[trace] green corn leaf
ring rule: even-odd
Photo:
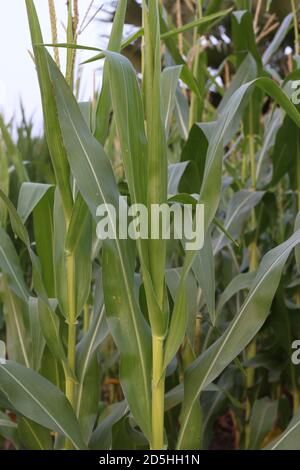
[[[232,360],[237,357],[240,353],[249,343],[267,319],[272,301],[278,287],[284,266],[291,252],[300,242],[300,232],[298,231],[287,241],[281,245],[267,253],[260,264],[258,271],[249,293],[239,312],[220,338],[207,349],[189,368],[186,373],[185,382],[185,397],[182,410],[180,435],[176,446],[180,449],[189,447],[189,418],[194,404],[202,390],[217,377]]]
[[[144,29],[140,27],[137,31],[130,35],[123,41],[122,42],[120,50],[123,51],[126,47],[130,46],[130,45],[144,34]],[[93,57],[84,61],[82,64],[87,64],[105,58],[105,54],[104,52],[100,52],[100,53]]]
[[[43,43],[43,40],[38,18],[35,8],[33,0],[26,0],[26,5],[30,30],[38,76],[42,100],[46,136],[58,186],[59,186],[66,216],[70,216],[73,203],[69,179],[70,174],[66,151],[64,147],[60,130],[57,120],[57,111],[50,80],[46,50],[36,45]]]
[[[188,162],[181,162],[183,163],[178,163],[169,165],[168,168],[168,200],[172,199],[172,197],[176,197],[179,188],[180,182],[188,166]]]
[[[7,155],[3,148],[3,147],[0,142],[0,188],[7,196],[9,193],[9,186],[10,180],[9,176],[8,161]],[[0,226],[4,228],[5,228],[7,221],[7,209],[5,204],[1,200],[0,202]]]
[[[251,12],[248,10],[241,10],[239,11],[233,12],[232,16],[233,40],[235,46],[238,65],[242,63],[247,53],[249,52],[255,60],[259,67],[261,68],[262,60],[257,46],[254,32],[253,27],[253,18]]]
[[[24,417],[20,417],[18,420],[18,437],[25,449],[32,450],[52,450],[52,441],[49,430],[28,419]]]
[[[113,405],[105,412],[105,417],[101,421],[98,427],[94,431],[91,439],[90,444],[91,449],[96,450],[103,450],[111,447],[112,435],[112,428],[128,411],[128,406],[125,400],[121,402]]]
[[[143,89],[145,108],[146,126],[148,141],[148,159],[147,176],[149,183],[147,189],[147,204],[149,209],[152,204],[162,204],[167,202],[167,165],[167,150],[165,128],[162,111],[161,100],[161,73],[160,40],[159,8],[157,2],[149,1],[148,8],[144,5],[143,13],[144,17],[145,42],[144,57]],[[148,245],[149,261],[149,273],[151,277],[157,302],[159,307],[163,311],[165,307],[165,279],[166,245],[165,240],[153,240],[149,239]],[[163,328],[165,320],[165,314],[161,320]]]
[[[249,445],[249,449],[259,449],[263,440],[266,436],[272,429],[276,420],[278,408],[278,401],[272,401],[267,398],[263,398],[255,401],[254,403],[250,420],[250,428]]]
[[[233,9],[228,9],[209,15],[205,16],[190,23],[184,25],[180,27],[169,31],[161,35],[161,39],[165,39],[171,37],[198,27],[213,23],[215,20],[219,20],[223,18],[229,14],[232,10]]]
[[[278,134],[278,132],[281,127],[283,123],[283,114],[282,110],[278,108],[272,115],[268,121],[265,130],[263,140],[263,144],[258,157],[256,167],[256,179],[258,188],[264,188],[270,182],[271,176],[268,172],[268,163],[269,153],[273,150]],[[278,153],[275,158],[275,164],[277,161]],[[275,149],[274,154],[275,156]]]
[[[124,392],[136,421],[141,427],[148,438],[150,438],[150,342],[148,327],[140,311],[134,295],[133,284],[133,276],[134,272],[132,243],[116,237],[116,240],[105,240],[103,254],[103,268],[104,290],[107,314],[111,330],[121,355],[121,378]],[[52,59],[48,58],[57,104],[59,120],[71,167],[79,189],[95,219],[97,208],[101,203],[111,204],[118,211],[119,195],[111,166],[100,144],[93,137],[85,122],[80,110],[63,78]],[[127,342],[130,335],[131,341]]]
[[[248,82],[257,78],[257,65],[252,55],[249,52],[239,67],[223,97],[218,107],[218,114],[220,115],[224,110],[228,104],[234,93],[244,84]]]
[[[119,137],[124,165],[130,193],[133,202],[146,204],[147,200],[147,183],[148,179],[147,170],[147,142],[144,124],[144,113],[141,94],[137,80],[136,74],[131,64],[127,58],[119,54],[113,53],[107,53],[107,58],[109,75],[110,89],[115,120]],[[132,126],[133,119],[137,125]]]
[[[256,275],[256,272],[248,272],[250,273],[245,273],[237,275],[229,284],[218,299],[217,312],[217,318],[221,313],[223,308],[228,301],[239,292],[243,290],[249,290]]]
[[[7,276],[2,276],[2,292],[1,296],[4,304],[4,315],[6,326],[6,344],[9,357],[14,360],[27,367],[33,366],[31,354],[30,340],[27,334],[28,317],[27,302],[15,294],[13,286],[8,281]]]
[[[26,246],[26,247],[30,247],[30,242],[28,233],[15,207],[9,199],[0,188],[0,198],[5,204],[6,205],[9,212],[12,228],[16,236],[20,238]]]
[[[177,124],[182,139],[185,141],[188,139],[189,133],[189,108],[188,103],[186,98],[183,94],[178,88],[176,92],[175,110],[175,114],[177,122]],[[193,88],[193,92],[197,94],[195,90]]]
[[[0,198],[5,204],[8,210],[10,217],[12,228],[16,236],[19,237],[26,246],[31,260],[33,271],[33,281],[34,287],[38,294],[42,297],[46,298],[46,293],[42,277],[40,264],[38,259],[36,255],[31,248],[28,232],[21,219],[16,209],[12,203],[0,188]]]
[[[270,187],[276,185],[284,175],[292,170],[297,157],[299,151],[298,134],[298,129],[297,125],[293,122],[289,116],[285,116],[282,125],[279,130],[276,136],[275,144],[272,155],[273,167],[273,172],[272,179],[270,183]]]
[[[61,312],[62,312],[66,319],[68,315],[68,286],[67,281],[66,258],[65,248],[66,232],[67,231],[61,199],[58,190],[56,189],[54,197],[53,216],[53,258],[54,270],[55,292],[55,297],[57,298]]]
[[[37,311],[39,318],[42,332],[48,346],[53,356],[56,360],[60,361],[65,371],[65,375],[76,381],[76,379],[73,374],[69,367],[63,344],[60,333],[60,325],[59,318],[49,305],[40,299],[35,299],[35,307]]]
[[[29,296],[28,288],[25,283],[22,270],[17,253],[9,237],[4,230],[0,228],[0,267],[2,272],[8,276],[9,284],[17,295],[26,302]]]
[[[179,52],[177,48],[177,42],[176,38],[172,37],[165,37],[164,41],[176,65],[182,66],[181,78],[197,96],[202,102],[202,98],[203,99],[200,93],[199,87],[197,82],[193,74],[187,65],[185,61]],[[168,27],[163,18],[160,14],[160,23],[161,33],[163,34],[168,32]]]
[[[286,36],[291,28],[293,19],[293,15],[291,12],[290,14],[286,16],[276,33],[275,37],[274,38],[264,53],[262,59],[264,67],[268,64],[272,57],[277,51],[279,47],[280,47]]]
[[[203,179],[206,158],[208,146],[212,131],[214,127],[214,123],[210,123],[208,124],[194,124],[189,133],[181,155],[181,159],[183,162],[190,161],[189,165],[183,177],[179,187],[180,192],[193,193],[199,193]]]
[[[187,313],[187,300],[186,283],[194,258],[194,252],[188,252],[181,272],[181,277],[179,282],[170,323],[167,338],[165,344],[164,358],[163,365],[163,370],[165,370],[178,350],[183,340],[187,325],[188,318]]]
[[[91,357],[84,371],[84,374],[79,379],[77,409],[77,417],[82,433],[85,442],[88,443],[90,439],[97,420],[97,418],[99,411],[99,384],[101,381],[101,370],[97,354],[94,353]]]
[[[264,192],[260,191],[241,190],[241,191],[236,192],[230,201],[227,211],[224,226],[225,230],[230,233],[233,240],[237,240],[242,232],[245,222],[249,217],[253,208],[256,207],[264,196]],[[217,254],[228,242],[224,233],[222,233],[216,238],[214,246],[214,253]]]
[[[110,90],[109,75],[106,63],[104,66],[101,92],[98,101],[95,116],[95,130],[94,135],[100,143],[104,145],[108,131],[111,108],[111,101]],[[108,51],[116,52],[120,52],[121,48],[123,30],[127,5],[127,0],[120,0],[118,3],[114,18],[112,29],[108,46]]]
[[[28,304],[29,328],[31,341],[31,368],[37,372],[40,370],[45,347],[45,340],[42,331],[39,315],[38,303],[38,299],[30,297]],[[8,356],[13,359],[12,355]]]
[[[72,410],[71,406],[61,391],[48,381],[38,374],[18,364],[8,360],[5,365],[0,365],[0,386],[3,393],[7,396],[14,407],[22,414],[26,417],[39,424],[62,434],[68,438],[74,445],[78,449],[85,449],[78,423]]]
[[[75,305],[76,317],[79,316],[89,295],[91,283],[91,276],[92,224],[91,218],[86,205],[80,196],[77,197],[71,216],[68,232],[67,232],[63,209],[59,193],[56,190],[54,205],[54,253],[55,275],[55,289],[57,298],[62,312],[67,319],[68,315],[68,294],[67,271],[66,263],[68,255],[73,254],[74,258],[74,280],[76,288],[75,297]]]
[[[181,72],[182,72],[182,65],[165,68],[162,73],[161,78],[161,84],[162,110],[163,120],[165,127],[166,137],[168,137],[170,129],[170,120],[175,107],[175,97]]]
[[[300,428],[300,416],[296,415],[291,421],[289,425],[285,431],[276,439],[270,444],[269,444],[265,450],[300,450],[300,442],[299,438]]]
[[[142,100],[135,73],[131,64],[125,57],[115,53],[107,53],[107,58],[109,65],[109,69],[111,88],[111,93],[114,113],[122,151],[123,160],[132,202],[137,203],[147,204],[148,174],[148,158],[147,153],[148,149],[146,136],[145,133]],[[150,305],[149,310],[150,321],[153,328],[161,334],[165,332],[165,324],[161,321],[162,315],[159,301],[150,272],[149,257],[149,247],[142,240],[138,245],[142,267],[147,297]],[[130,124],[133,120],[137,120],[137,126],[131,126]]]
[[[225,237],[237,247],[239,247],[239,244],[235,241],[233,237],[226,229],[223,224],[219,219],[215,218],[214,218],[213,222],[214,224]]]
[[[26,182],[22,184],[19,194],[18,201],[17,211],[23,223],[25,223],[32,212],[42,199],[46,196],[47,192],[53,188],[53,185],[33,183]]]
[[[56,298],[55,287],[54,262],[54,234],[53,219],[54,197],[54,188],[51,188],[33,209],[33,222],[36,251],[40,262],[42,279],[47,293],[48,298]]]
[[[195,328],[197,309],[197,284],[194,276],[191,270],[188,275],[186,280],[187,304],[187,321],[186,334],[192,347],[193,347],[194,343],[195,335]],[[166,271],[166,282],[174,301],[176,299],[176,295],[181,278],[181,269],[171,269]]]
[[[211,237],[207,234],[205,240],[203,249],[199,251],[193,263],[192,268],[193,272],[196,277],[203,292],[204,299],[206,303],[210,316],[211,321],[214,326],[216,319],[215,296],[216,287],[215,272],[215,267],[214,260]]]
[[[7,153],[11,160],[14,166],[20,183],[28,181],[28,175],[23,161],[20,152],[14,143],[9,131],[5,125],[2,115],[0,113],[0,128],[3,140],[7,149]]]
[[[76,371],[78,379],[78,384],[76,387],[76,414],[81,425],[84,438],[87,442],[91,435],[96,419],[98,407],[98,394],[95,398],[95,380],[98,376],[97,372],[98,364],[96,357],[97,350],[106,337],[108,333],[107,323],[105,313],[105,308],[102,300],[94,313],[93,320],[88,331],[84,336],[78,345],[77,352],[77,367]],[[102,291],[102,281],[96,284],[97,290]]]
[[[205,224],[206,228],[210,225],[216,213],[220,198],[222,163],[222,159],[223,141],[232,123],[239,115],[245,104],[244,98],[249,96],[249,93],[256,87],[268,93],[283,109],[298,126],[300,126],[300,115],[283,90],[278,85],[268,78],[259,78],[243,85],[235,92],[222,113],[216,125],[214,135],[210,141],[207,154],[205,170],[202,187],[200,193],[200,200],[205,206]]]
[[[78,247],[80,243],[82,233],[86,225],[89,224],[89,213],[88,208],[79,192],[74,205],[74,207],[71,218],[70,223],[66,237],[65,248],[66,252],[70,252],[71,253],[75,252]]]

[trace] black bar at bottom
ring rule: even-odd
[[[15,463],[23,466],[26,464],[39,467],[45,463],[49,464],[54,463],[65,464],[88,465],[88,468],[98,468],[102,465],[115,466],[122,469],[132,469],[154,465],[154,466],[173,465],[179,466],[188,465],[195,466],[207,464],[221,464],[244,463],[248,465],[252,462],[257,463],[271,465],[273,461],[277,464],[286,464],[287,461],[291,462],[290,458],[294,457],[299,459],[299,452],[293,451],[161,451],[157,452],[143,451],[33,451],[2,451],[0,455],[1,469],[6,464],[10,465]]]

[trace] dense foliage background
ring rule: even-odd
[[[0,116],[0,423],[2,449],[139,449],[156,448],[203,449],[258,449],[265,448],[300,449],[300,366],[291,360],[300,336],[300,218],[300,115],[293,100],[293,83],[300,78],[300,45],[298,31],[298,1],[237,0],[123,1],[103,6],[114,21],[106,55],[92,47],[90,60],[104,64],[102,84],[97,84],[91,103],[76,103],[81,72],[75,56],[79,48],[77,2],[68,0],[66,43],[48,48],[55,60],[45,51],[33,0],[26,0],[35,63],[39,78],[45,122],[45,136],[34,137],[25,111],[15,137],[13,125]],[[131,202],[205,203],[205,247],[198,253],[185,253],[179,241],[148,243],[101,243],[96,236],[96,208],[102,200],[117,204],[118,195],[128,196]],[[55,2],[49,1],[54,45],[57,41],[55,30]],[[67,48],[67,71],[59,72],[61,48]],[[124,23],[132,26],[129,38],[123,38]],[[93,6],[86,15],[93,19]]]

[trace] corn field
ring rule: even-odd
[[[44,135],[33,137],[31,122],[26,120],[26,109],[15,133],[5,115],[0,115],[0,449],[14,450],[300,450],[300,51],[298,1],[146,0],[139,2],[123,0],[114,3],[111,32],[106,49],[80,42],[78,0],[67,1],[65,43],[58,42],[55,1],[49,1],[49,22],[52,28],[52,43],[45,44],[35,5],[40,0],[25,0],[32,43],[32,67],[36,67],[43,111]],[[203,248],[191,249],[173,234],[166,240],[159,228],[157,237],[129,239],[120,235],[120,206],[142,205],[149,211],[154,204],[172,208],[190,205],[194,224],[198,206],[204,207]],[[78,102],[78,70],[94,62],[102,69],[101,83],[96,81],[90,102]],[[100,205],[105,205],[112,237],[99,237],[97,228]],[[79,65],[78,58],[83,49],[91,57]],[[135,25],[128,36],[123,33],[125,24]],[[61,55],[66,54],[66,67],[62,66]]]

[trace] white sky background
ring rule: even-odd
[[[2,0],[0,18],[0,58],[1,62],[0,69],[0,111],[4,116],[6,121],[15,120],[20,118],[19,104],[22,99],[27,117],[33,116],[33,120],[35,124],[35,132],[40,132],[42,128],[42,113],[38,83],[34,64],[28,52],[31,47],[31,42],[25,5],[25,0]],[[105,37],[110,29],[110,25],[95,20],[79,38],[80,44],[105,48],[106,44]],[[82,66],[83,76],[80,97],[82,101],[91,99],[93,91],[94,76],[96,72],[96,85],[100,87],[101,73],[101,62],[96,62]],[[48,0],[35,0],[35,4],[39,17],[45,43],[51,43],[51,32],[48,8]],[[58,28],[59,42],[66,42],[65,32],[61,24],[67,22],[67,13],[66,0],[55,0],[56,9],[58,20]],[[81,22],[91,0],[79,0]],[[105,8],[109,7],[109,0],[94,0],[93,14],[101,4],[105,4]],[[78,58],[80,62],[94,54],[93,52],[78,51]],[[61,63],[64,64],[63,57],[66,50],[60,49]],[[103,13],[99,13],[97,17],[99,19]],[[104,34],[104,39],[100,37]]]

